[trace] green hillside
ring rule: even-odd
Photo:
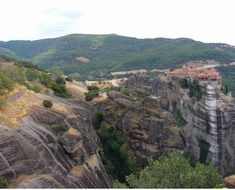
[[[93,79],[99,77],[107,77],[111,71],[129,70],[143,68],[149,69],[158,68],[166,68],[173,67],[191,60],[199,60],[213,59],[223,63],[227,63],[235,60],[235,48],[225,44],[207,44],[184,38],[174,39],[157,38],[155,39],[140,39],[120,36],[112,34],[108,35],[95,35],[74,34],[66,36],[52,39],[47,39],[32,41],[18,41],[0,42],[0,55],[5,54],[29,60],[43,68],[49,71],[57,68],[61,69],[67,74],[72,74],[80,79]]]
[[[52,90],[56,96],[62,97],[65,98],[69,98],[70,94],[65,87],[66,82],[66,78],[64,78],[64,76],[58,72],[54,72],[50,74],[45,71],[41,69],[36,65],[34,65],[27,61],[24,61],[9,57],[0,55],[0,108],[1,106],[1,95],[3,95],[14,89],[15,85],[19,84],[24,86],[30,90],[35,91],[36,93],[40,92],[47,93]]]

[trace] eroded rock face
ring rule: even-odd
[[[129,149],[134,153],[135,157],[140,158],[146,158],[151,156],[157,158],[161,155],[173,150],[177,149],[182,150],[184,146],[182,136],[183,136],[182,132],[175,122],[175,121],[170,113],[159,106],[158,100],[150,98],[146,98],[143,102],[135,98],[137,97],[126,96],[121,94],[117,92],[111,92],[107,94],[109,98],[106,102],[99,106],[104,111],[104,119],[109,127],[116,127],[122,130],[126,135]],[[120,102],[121,99],[123,103]]]
[[[11,126],[0,125],[0,175],[7,178],[10,187],[15,188],[102,188],[110,187],[110,183],[108,177],[98,154],[99,147],[97,145],[98,139],[91,123],[91,113],[89,105],[83,103],[64,101],[63,99],[63,104],[73,110],[73,114],[69,114],[42,108],[43,107],[33,107],[31,113],[23,118],[18,128],[11,128]],[[59,124],[69,125],[70,129],[62,135],[56,135],[54,128]]]
[[[188,102],[181,107],[182,112],[184,117],[188,123],[185,127],[185,131],[188,137],[187,138],[188,150],[193,157],[197,160],[202,160],[206,150],[204,146],[207,142],[209,146],[207,157],[204,161],[212,163],[219,168],[221,174],[225,174],[229,172],[234,169],[235,163],[235,123],[235,107],[233,101],[226,102],[223,98],[220,90],[213,86],[207,85],[202,100],[194,104]],[[200,144],[204,140],[204,145]]]
[[[235,103],[233,97],[226,96],[222,93],[220,87],[206,82],[202,83],[202,98],[199,102],[196,98],[192,98],[188,96],[188,89],[181,89],[177,80],[172,80],[165,78],[159,78],[151,80],[139,75],[131,77],[125,84],[125,86],[135,91],[144,86],[144,89],[150,88],[152,89],[151,93],[147,93],[147,96],[151,94],[159,98],[161,107],[168,110],[173,113],[176,109],[180,110],[184,119],[187,123],[183,128],[185,136],[186,148],[185,150],[196,160],[202,160],[200,161],[210,162],[219,168],[220,173],[223,175],[234,169],[235,163]]]

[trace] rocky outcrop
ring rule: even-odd
[[[226,187],[231,188],[235,188],[235,175],[232,175],[224,178],[224,183]]]
[[[71,110],[70,113],[61,112],[51,109],[46,109],[38,106],[34,106],[29,114],[22,118],[19,127],[12,128],[12,126],[0,125],[0,176],[7,178],[10,188],[102,188],[110,187],[110,183],[108,177],[98,154],[99,148],[97,145],[98,139],[91,123],[91,119],[92,115],[90,106],[81,102],[66,101],[58,98],[50,98],[54,101]],[[57,135],[54,130],[60,125],[66,125],[70,129],[63,134]]]
[[[100,109],[104,112],[104,119],[106,123],[109,127],[116,127],[122,130],[126,134],[127,140],[127,145],[132,151],[136,158],[147,158],[151,156],[157,158],[161,155],[173,150],[177,149],[182,150],[184,146],[182,137],[183,135],[182,131],[180,130],[171,114],[167,111],[161,108],[157,99],[146,97],[143,101],[139,100],[134,96],[126,96],[118,92],[111,92],[107,94],[108,96],[108,100],[100,105]]]
[[[225,96],[221,91],[220,86],[214,84],[206,81],[201,82],[202,98],[199,102],[196,98],[189,97],[188,89],[181,89],[177,80],[172,80],[166,77],[159,76],[158,78],[151,80],[139,75],[131,77],[124,85],[134,91],[140,91],[137,89],[144,85],[144,89],[150,88],[153,89],[146,94],[149,95],[156,96],[159,100],[161,107],[166,109],[173,113],[177,110],[179,110],[187,124],[183,128],[185,136],[186,150],[195,160],[199,160],[203,162],[210,162],[219,168],[220,173],[224,175],[234,169],[235,163],[235,112],[235,103],[233,97]]]
[[[129,89],[134,93],[142,93],[146,95],[146,96],[159,97],[161,107],[167,110],[172,111],[176,108],[177,99],[178,99],[180,92],[180,88],[177,82],[178,81],[173,81],[169,80],[166,78],[158,78],[150,79],[149,77],[142,75],[132,75],[124,84],[124,86]]]
[[[219,168],[221,174],[225,174],[231,171],[235,165],[235,139],[234,141],[235,133],[235,108],[233,100],[228,100],[228,102],[223,98],[228,98],[219,92],[220,90],[208,84],[205,88],[205,93],[202,98],[202,100],[194,104],[187,102],[181,107],[182,112],[184,117],[188,123],[185,127],[185,131],[187,135],[188,152],[197,160],[199,160],[212,163]],[[207,144],[209,150],[205,150],[205,143]]]

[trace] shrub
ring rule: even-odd
[[[53,105],[53,103],[49,100],[44,100],[43,102],[43,106],[47,108],[51,108]]]
[[[5,91],[3,90],[13,90],[14,88],[14,82],[6,75],[0,70],[0,92],[1,94]]]
[[[7,180],[4,176],[0,176],[0,188],[7,188]]]
[[[40,76],[40,82],[46,86],[46,87],[51,88],[52,88],[53,84],[53,81],[49,74],[45,73],[42,72]]]
[[[68,77],[66,77],[65,80],[69,82],[72,82],[74,80],[72,78]]]
[[[90,101],[94,98],[99,95],[99,88],[96,86],[89,86],[87,87],[88,91],[89,92],[85,93],[85,97],[86,101]]]
[[[26,83],[25,85],[28,89],[33,91],[37,93],[39,93],[41,91],[41,87],[37,84],[33,84],[31,85]]]
[[[91,85],[93,86],[89,86],[86,88],[90,91],[98,91],[100,89],[96,86],[95,86]]]
[[[62,77],[58,77],[56,80],[57,85],[58,84],[62,84],[65,85],[66,83],[65,79]]]
[[[95,97],[99,95],[97,91],[90,91],[86,93],[85,92],[85,97],[86,101],[90,101],[95,98]]]
[[[55,133],[58,135],[61,135],[70,129],[69,128],[66,124],[60,124],[58,125],[57,126],[53,128]]]
[[[6,98],[1,97],[0,100],[0,108],[1,108],[6,105],[7,101]]]
[[[55,95],[63,98],[69,98],[71,95],[66,88],[64,84],[61,84],[53,83],[52,88],[53,92],[54,90]]]

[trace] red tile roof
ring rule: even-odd
[[[216,80],[220,79],[220,75],[216,70],[211,68],[209,69],[199,70],[198,68],[191,66],[190,67],[178,68],[173,70],[167,73],[171,76],[181,76],[188,77],[195,76],[199,78],[197,79],[211,79]]]

